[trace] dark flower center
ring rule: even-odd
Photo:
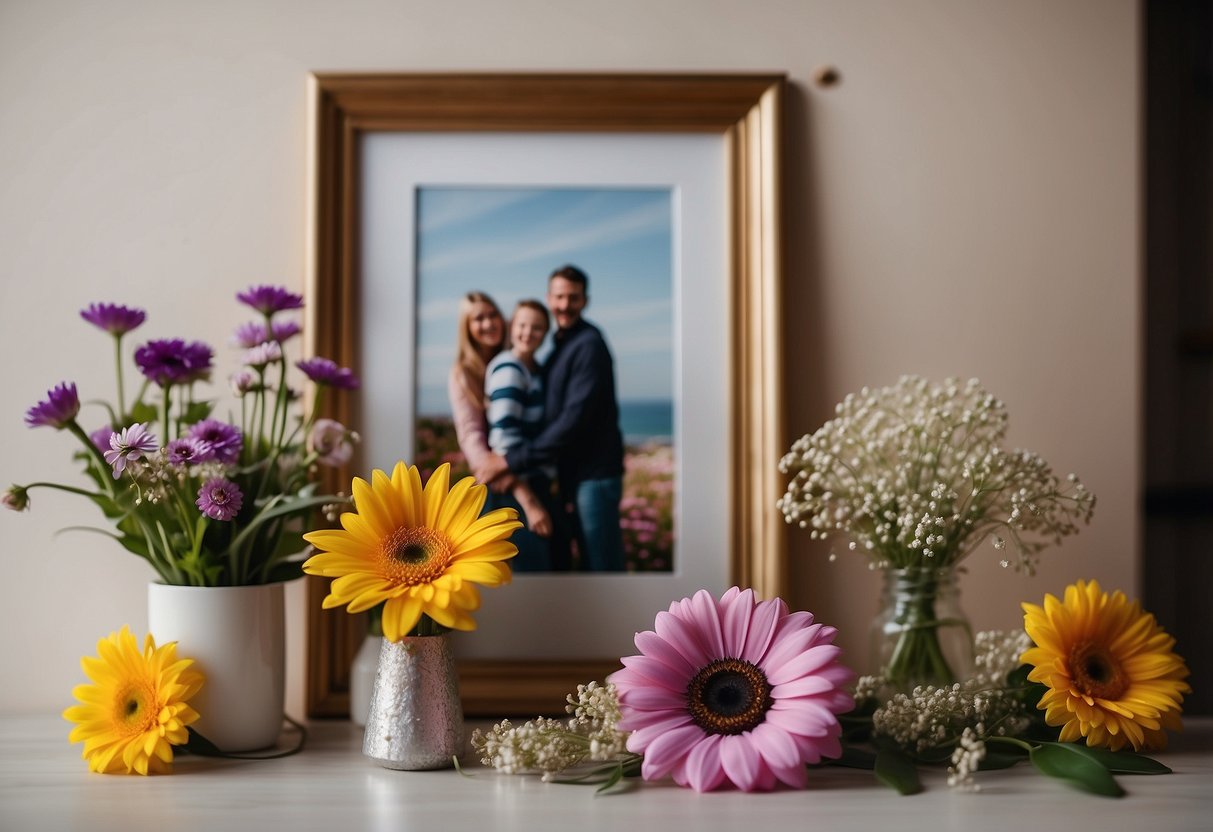
[[[417,543],[407,543],[397,548],[392,556],[399,562],[407,564],[416,564],[425,562],[429,556],[429,552],[423,544]]]
[[[1113,700],[1119,699],[1128,688],[1129,682],[1118,661],[1103,645],[1084,643],[1077,645],[1071,650],[1068,663],[1070,675],[1076,689],[1083,694],[1095,698]]]
[[[451,544],[446,535],[432,528],[422,526],[399,528],[382,540],[381,552],[384,559],[382,568],[384,576],[402,585],[413,586],[428,583],[444,574],[453,553]]]
[[[143,732],[154,722],[156,715],[153,704],[156,700],[154,691],[149,689],[146,683],[135,682],[121,690],[115,698],[113,716],[115,728],[127,736]]]
[[[770,695],[771,687],[762,671],[751,663],[738,659],[718,659],[702,668],[689,683],[687,689],[688,711],[694,723],[709,734],[738,734],[751,730],[762,722],[772,703]]]

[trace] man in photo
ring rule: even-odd
[[[481,482],[491,482],[509,471],[531,470],[550,465],[556,466],[562,504],[572,506],[574,531],[584,568],[590,571],[623,571],[624,558],[619,509],[624,468],[624,448],[616,394],[613,357],[599,329],[581,317],[588,303],[588,276],[577,267],[568,264],[552,273],[548,282],[547,304],[557,324],[553,350],[544,365],[545,425],[536,438],[512,447],[505,457],[491,453],[476,473]]]

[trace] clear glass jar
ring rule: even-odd
[[[958,569],[954,567],[939,569],[914,567],[885,570],[881,608],[871,627],[872,657],[875,665],[893,689],[907,691],[920,684],[944,685],[968,678],[974,666],[974,646],[971,626],[959,603]]]

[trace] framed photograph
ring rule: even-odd
[[[325,485],[347,490],[349,478],[404,460],[429,470],[442,462],[469,468],[455,435],[450,375],[470,298],[489,298],[502,316],[564,330],[569,321],[558,296],[548,317],[549,274],[571,264],[586,281],[580,319],[597,328],[611,356],[615,397],[607,431],[596,422],[595,450],[616,432],[624,461],[617,528],[620,560],[601,565],[598,538],[561,485],[539,488],[554,521],[567,522],[569,535],[531,535],[510,587],[485,592],[477,630],[458,638],[463,701],[469,715],[530,715],[560,708],[565,693],[616,668],[637,630],[649,627],[656,611],[697,589],[747,585],[766,598],[784,592],[783,521],[774,507],[783,485],[775,464],[782,452],[780,172],[782,75],[317,75],[311,79],[312,234],[308,302],[312,351],[354,368],[364,381],[359,396],[335,404],[331,416],[361,430],[360,456]],[[348,667],[366,629],[363,617],[319,608],[328,581],[309,578],[308,707],[311,716],[339,716],[348,712]],[[552,347],[550,337],[539,348],[506,345],[523,364],[541,367]]]

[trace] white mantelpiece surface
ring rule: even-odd
[[[1012,771],[978,774],[983,790],[975,795],[947,789],[942,772],[927,773],[925,794],[904,798],[877,784],[867,772],[831,768],[812,771],[808,790],[752,795],[728,792],[699,795],[667,783],[643,783],[627,793],[596,797],[592,788],[542,783],[537,778],[499,775],[469,763],[467,777],[453,771],[405,773],[376,768],[361,757],[361,731],[345,721],[312,723],[308,748],[299,755],[274,761],[246,762],[179,757],[173,776],[148,778],[92,775],[66,739],[70,726],[56,717],[6,717],[0,717],[0,825],[4,832],[59,832],[63,830],[162,832],[269,830],[348,832],[361,829],[438,832],[517,830],[523,832],[691,830],[695,832],[777,830],[1011,831],[1148,829],[1154,832],[1208,829],[1213,810],[1213,718],[1190,719],[1167,753],[1156,755],[1176,771],[1170,776],[1118,778],[1130,795],[1120,800],[1087,796],[1044,778],[1023,764]]]

